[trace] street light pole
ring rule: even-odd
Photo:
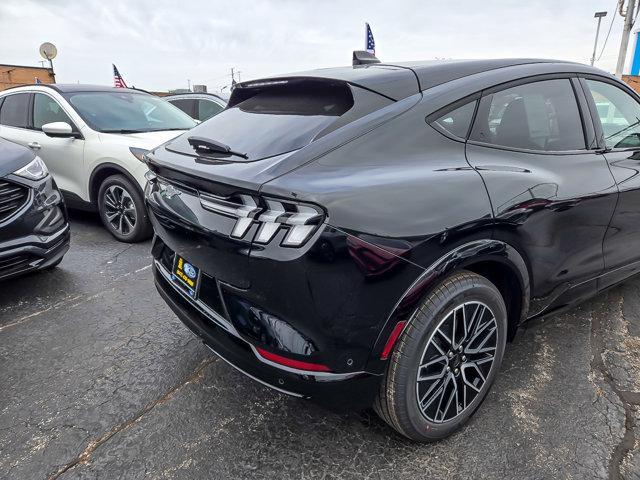
[[[635,6],[636,0],[628,0],[627,10],[624,14],[625,20],[621,43],[619,53],[615,74],[617,77],[621,77],[624,67],[629,39],[635,16]],[[623,1],[620,4],[620,13],[623,15],[622,11]]]
[[[604,11],[606,12],[596,12],[594,16],[594,18],[598,18],[594,47],[593,54],[591,60],[591,66],[593,66],[594,65],[597,47],[599,34],[601,23],[602,18],[606,16],[608,12]]]

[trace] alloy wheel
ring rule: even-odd
[[[137,220],[137,215],[134,202],[130,194],[122,187],[118,185],[112,185],[107,188],[104,194],[105,217],[114,230],[123,235],[128,235],[134,230]]]
[[[442,423],[452,420],[469,408],[484,386],[493,366],[498,341],[497,322],[494,314],[485,304],[475,301],[470,301],[456,307],[448,313],[435,329],[425,347],[418,369],[416,384],[418,406],[423,416],[428,420],[435,423]]]

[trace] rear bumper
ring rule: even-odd
[[[153,267],[155,283],[159,293],[182,322],[214,352],[225,361],[244,374],[265,385],[286,394],[307,399],[335,411],[361,410],[371,405],[379,387],[381,376],[365,372],[337,373],[313,372],[304,372],[268,363],[257,355],[254,346],[233,332],[233,326],[222,317],[193,301],[167,279],[167,270],[156,260]]]

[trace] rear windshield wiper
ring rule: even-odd
[[[237,156],[243,158],[248,159],[247,154],[234,151],[228,146],[220,142],[203,137],[196,136],[188,137],[188,142],[196,152],[203,153],[218,153]]]

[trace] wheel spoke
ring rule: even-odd
[[[461,373],[464,383],[471,388],[477,392],[481,392],[480,391],[486,380],[479,367],[473,362],[468,363],[463,365],[461,369]],[[472,382],[468,380],[466,371],[471,368],[476,371],[479,377],[482,381],[482,384],[478,387]]]
[[[484,306],[480,304],[476,304],[476,307],[472,315],[468,325],[465,331],[465,341],[468,340],[469,336],[475,327],[477,322],[479,318],[481,318],[484,312]]]
[[[456,406],[457,404],[457,383],[455,379],[456,378],[452,378],[452,382],[453,388],[450,394],[447,402],[442,413],[442,419],[444,420],[446,416],[446,414],[449,410],[452,402],[453,402],[454,398],[456,399]],[[457,406],[456,408],[456,416],[457,414]]]
[[[447,360],[447,356],[440,356],[420,366],[419,369],[418,382],[426,381],[430,381],[442,378],[446,374]],[[440,372],[435,374],[425,375],[423,371],[434,365],[441,362],[442,362],[442,368]]]
[[[441,331],[440,327],[439,326],[436,330],[436,334],[437,333],[448,343],[449,347],[449,348],[453,348],[453,345],[452,340]]]
[[[488,352],[495,350],[495,346],[491,346],[484,348],[490,338],[496,333],[497,329],[494,321],[494,325],[487,331],[487,327],[483,327],[481,331],[478,333],[469,341],[468,346],[465,350],[466,353],[473,354]],[[484,335],[478,346],[474,348],[469,347],[479,338],[477,337],[484,333]]]
[[[438,404],[436,410],[435,419],[437,420],[439,414],[441,410],[442,402],[443,402],[447,387],[449,383],[451,376],[447,376],[444,383],[442,390],[440,394]],[[443,422],[445,413],[443,411],[442,415],[441,420]]]
[[[433,383],[429,389],[423,396],[420,400],[420,407],[423,412],[431,405],[438,396],[441,389],[445,389],[444,388],[440,381]]]
[[[105,196],[105,202],[106,206],[112,209],[118,208],[117,207],[117,206],[114,198],[107,192],[107,193]]]
[[[128,227],[128,231],[131,231],[134,227],[134,225],[128,217],[128,216],[124,214],[121,216],[125,219],[124,220]]]

